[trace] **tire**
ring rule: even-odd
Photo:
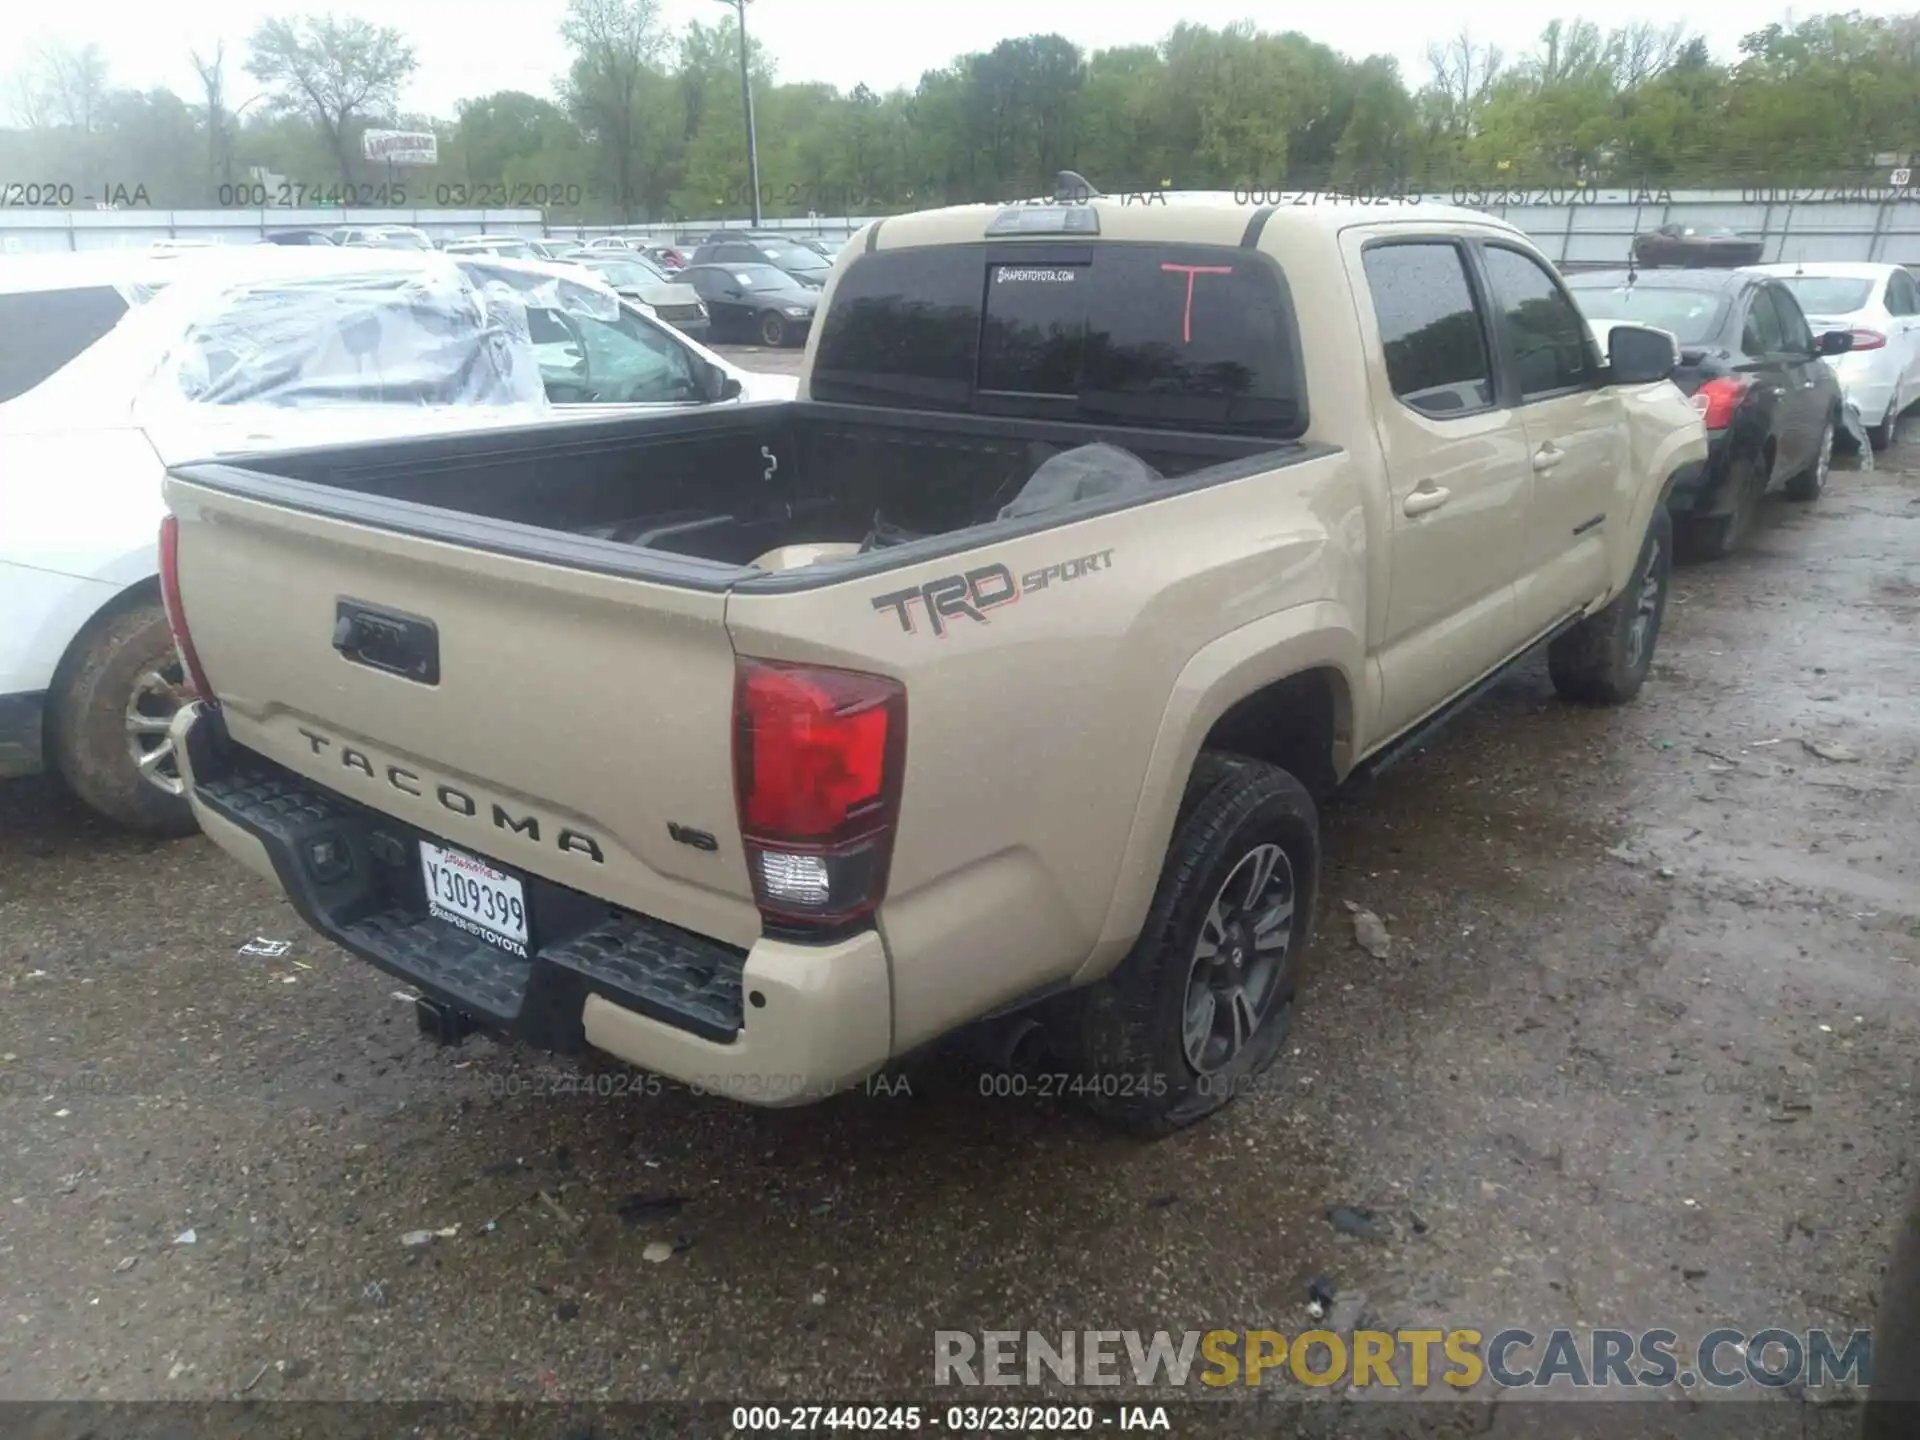
[[[96,620],[63,661],[49,699],[48,732],[52,766],[76,796],[95,811],[124,826],[157,835],[181,836],[198,829],[162,727],[186,697],[178,657],[163,609],[156,600],[142,597]],[[134,746],[156,756],[144,774],[134,755]],[[148,773],[174,787],[170,793]]]
[[[1656,507],[1639,557],[1623,591],[1614,601],[1550,643],[1548,655],[1549,672],[1556,690],[1564,699],[1584,704],[1617,705],[1633,699],[1645,681],[1656,648],[1670,583],[1674,526],[1664,506]]]
[[[1768,454],[1734,461],[1740,468],[1733,487],[1733,508],[1730,514],[1709,519],[1690,519],[1685,522],[1685,540],[1690,559],[1719,560],[1731,556],[1744,544],[1751,531],[1772,465]]]
[[[1798,503],[1809,503],[1818,499],[1823,492],[1830,473],[1837,426],[1836,421],[1830,416],[1824,425],[1818,444],[1814,461],[1803,471],[1789,479],[1784,488],[1785,498]]]
[[[785,344],[787,336],[787,326],[784,318],[775,312],[768,311],[762,314],[758,323],[758,332],[761,342],[770,348],[779,348]]]
[[[1316,806],[1305,787],[1289,773],[1265,762],[1207,753],[1194,770],[1149,915],[1135,946],[1111,975],[1082,992],[1072,1028],[1074,1058],[1091,1109],[1107,1126],[1141,1138],[1162,1138],[1212,1114],[1255,1083],[1278,1056],[1288,1033],[1300,959],[1310,938],[1320,856]],[[1269,878],[1254,904],[1246,906],[1263,871]],[[1245,1006],[1222,1000],[1237,990]],[[1284,927],[1284,942],[1270,939]]]
[[[1863,1413],[1862,1440],[1908,1440],[1920,1425],[1920,1189],[1916,1189],[1909,1213],[1897,1233],[1891,1260],[1884,1278],[1880,1308],[1872,1334],[1874,1378]]]

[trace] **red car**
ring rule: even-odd
[[[1760,263],[1764,241],[1744,236],[1727,227],[1669,223],[1634,238],[1632,245],[1634,259],[1641,267],[1732,268]]]
[[[685,267],[686,259],[678,250],[668,246],[649,246],[644,248],[643,254],[661,268],[670,272],[677,271]]]

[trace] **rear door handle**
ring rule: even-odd
[[[1533,455],[1532,464],[1535,473],[1545,473],[1556,467],[1564,458],[1565,453],[1551,442],[1547,442]]]
[[[1438,510],[1451,499],[1451,490],[1436,486],[1429,480],[1423,480],[1417,488],[1407,496],[1403,504],[1403,513],[1409,517],[1417,517]]]

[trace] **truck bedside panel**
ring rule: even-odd
[[[906,767],[891,879],[879,917],[893,969],[896,1048],[908,1048],[1029,992],[1073,977],[1102,942],[1160,719],[1195,648],[1276,611],[1334,592],[1359,609],[1366,568],[1348,548],[1364,541],[1346,456],[1325,450],[1278,454],[1271,465],[1244,477],[866,578],[789,594],[732,594],[727,624],[739,654],[873,671],[900,679],[908,689]]]

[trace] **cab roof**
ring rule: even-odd
[[[1571,289],[1624,286],[1630,282],[1637,288],[1654,289],[1679,289],[1705,292],[1737,289],[1766,275],[1765,267],[1645,267],[1632,269],[1623,266],[1575,271],[1562,277]]]
[[[1047,199],[956,206],[895,216],[874,223],[880,234],[867,233],[876,248],[972,243],[990,239],[1094,244],[1103,241],[1154,241],[1241,245],[1255,216],[1265,215],[1262,237],[1297,235],[1331,236],[1348,227],[1388,222],[1469,224],[1525,239],[1525,233],[1510,223],[1465,207],[1420,201],[1352,201],[1327,199],[1322,192],[1289,193],[1274,204],[1252,204],[1230,192],[1155,192],[1144,195],[1105,195],[1055,206],[1065,210],[1090,209],[1098,215],[1099,234],[1065,233],[990,236],[987,229],[1003,211],[1049,208]]]
[[[1907,267],[1891,263],[1882,262],[1787,261],[1749,267],[1754,270],[1778,277],[1809,276],[1879,280]]]

